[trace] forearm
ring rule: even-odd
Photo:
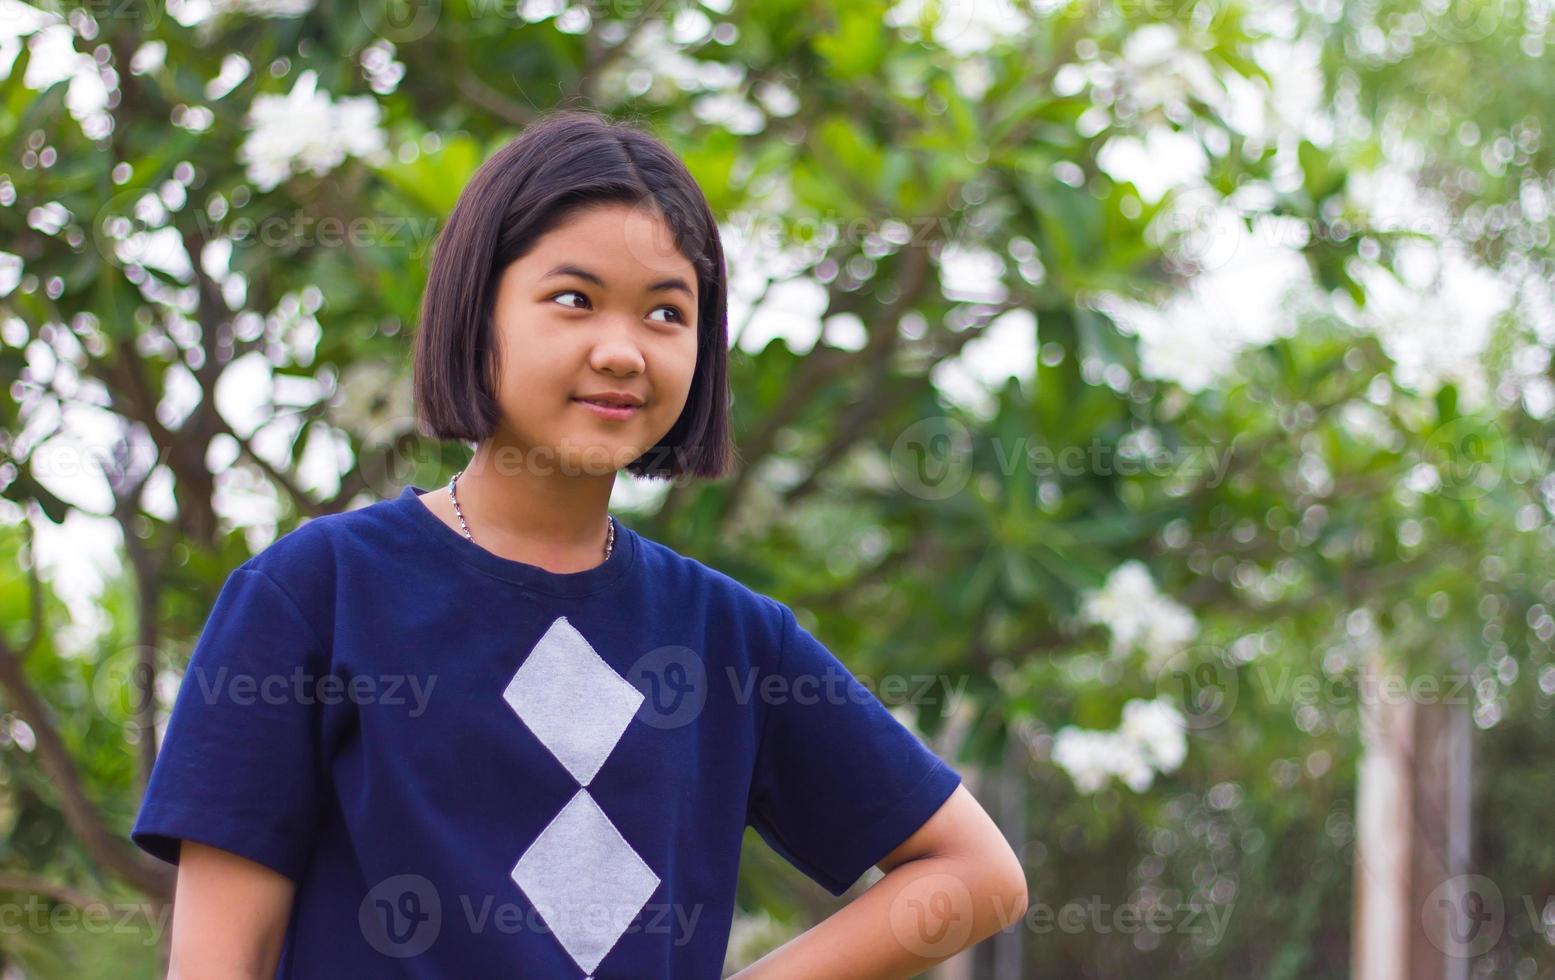
[[[1027,905],[1023,886],[993,882],[987,874],[955,857],[929,857],[900,864],[839,911],[733,976],[729,980],[810,980],[820,976],[832,980],[902,980],[912,977],[1019,920]]]

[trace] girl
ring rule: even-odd
[[[725,268],[718,228],[702,193],[680,160],[651,135],[588,112],[562,111],[531,126],[478,169],[438,238],[415,348],[415,408],[433,437],[475,444],[473,459],[441,489],[406,486],[397,498],[306,522],[233,571],[220,592],[180,688],[132,837],[142,849],[178,865],[171,972],[174,977],[717,978],[724,963],[745,826],[836,897],[873,866],[885,875],[840,911],[739,974],[743,978],[907,978],[1013,922],[1025,907],[1024,875],[1009,846],[953,770],[898,721],[782,604],[619,523],[607,510],[617,469],[664,479],[722,476],[730,461]]]

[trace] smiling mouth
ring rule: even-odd
[[[641,410],[643,406],[624,402],[616,402],[573,398],[572,402],[587,408],[599,417],[614,420],[623,420],[631,417]]]

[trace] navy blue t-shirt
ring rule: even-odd
[[[581,573],[555,573],[488,552],[447,526],[407,486],[397,498],[307,521],[234,570],[221,589],[177,695],[131,839],[151,854],[176,863],[180,838],[202,842],[268,865],[298,884],[277,977],[718,978],[727,952],[744,827],[751,826],[783,857],[838,897],[930,817],[962,781],[779,602],[619,524],[610,559]]]

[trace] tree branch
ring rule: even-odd
[[[794,505],[816,489],[820,476],[833,464],[847,453],[864,435],[875,420],[888,413],[931,384],[931,374],[926,372],[922,375],[905,379],[893,389],[874,399],[862,399],[855,403],[839,423],[832,439],[817,457],[809,473],[798,483],[783,493],[784,504]],[[936,363],[956,356],[966,344],[982,334],[994,319],[1019,305],[1008,303],[1001,304],[982,316],[979,321],[955,333],[947,333],[950,342],[936,359]],[[880,384],[889,370],[888,357],[871,365],[870,377],[865,382],[866,388]]]
[[[94,898],[67,885],[51,881],[39,876],[23,873],[0,873],[0,893],[29,893],[48,897],[58,902],[82,908],[102,904],[102,900]]]
[[[33,731],[36,741],[34,756],[57,795],[61,810],[68,824],[93,860],[134,887],[153,896],[166,897],[172,894],[174,874],[151,858],[139,856],[125,840],[107,829],[97,808],[87,797],[75,766],[47,707],[25,678],[21,658],[0,636],[0,686],[12,708]]]
[[[455,80],[458,91],[464,98],[506,122],[519,127],[526,127],[538,117],[537,111],[507,96],[475,76],[467,69],[457,74]]]

